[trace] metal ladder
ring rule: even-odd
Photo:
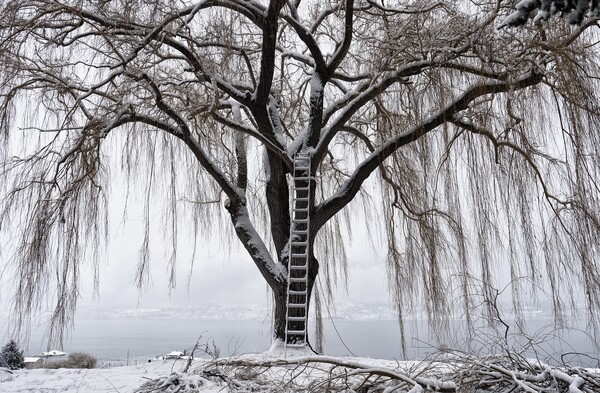
[[[309,198],[311,185],[310,170],[310,155],[306,153],[298,153],[294,158],[293,178],[292,219],[290,232],[287,298],[285,340],[285,348],[306,348],[307,337],[308,271],[309,252],[310,204]]]

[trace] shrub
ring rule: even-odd
[[[58,361],[54,361],[46,363],[45,367],[50,369],[67,368],[73,368],[88,369],[95,368],[97,364],[97,359],[92,355],[87,353],[79,352],[74,352],[69,355],[66,359]]]
[[[69,363],[69,368],[86,368],[88,369],[95,368],[97,364],[97,359],[92,355],[87,353],[79,352],[74,352],[68,356],[67,363]]]
[[[0,367],[5,367],[11,370],[15,370],[23,368],[25,367],[24,360],[23,351],[20,351],[18,345],[14,339],[11,339],[2,349],[0,352]]]

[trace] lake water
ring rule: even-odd
[[[122,360],[127,358],[133,361],[141,361],[173,351],[192,348],[200,336],[200,343],[214,342],[222,356],[265,351],[271,346],[270,325],[266,322],[254,320],[228,321],[199,320],[105,319],[101,320],[78,320],[70,336],[64,343],[65,352],[81,351],[90,353],[103,360]],[[400,330],[397,321],[385,320],[358,321],[354,320],[325,321],[325,354],[338,356],[349,355],[387,359],[405,359],[401,350]],[[560,359],[560,354],[571,352],[581,352],[588,356],[568,357],[567,361],[586,366],[598,366],[598,355],[589,337],[583,332],[574,330],[551,333],[550,329],[541,327],[548,325],[548,320],[529,321],[529,326],[534,340],[539,341],[537,356],[544,359]],[[424,322],[409,323],[407,331],[407,359],[420,359],[435,350],[435,340],[428,334],[429,330]],[[447,339],[440,344],[453,348],[477,350],[483,352],[498,352],[499,348],[490,348],[488,331],[481,330],[470,340],[461,335],[461,326],[453,327],[452,339]],[[33,331],[25,354],[35,354],[46,350],[41,332]],[[522,339],[518,342],[510,341],[515,348],[520,348],[526,341]],[[534,352],[528,352],[526,356],[536,356]]]

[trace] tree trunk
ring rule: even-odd
[[[286,315],[286,308],[287,298],[286,294],[287,288],[283,288],[283,290],[273,290],[274,312],[274,322],[273,331],[274,339],[277,340],[285,341]]]
[[[274,314],[274,325],[273,332],[275,340],[285,341],[286,320],[287,306],[287,285],[284,286],[273,288]],[[306,311],[308,315],[310,308],[311,297],[319,266],[317,259],[313,256],[311,256],[309,262],[309,266],[307,288],[307,306]],[[291,338],[289,343],[293,343]],[[297,315],[301,317],[305,315]],[[305,326],[302,328],[306,328],[309,326]],[[308,340],[308,333],[307,335],[307,342]],[[301,299],[303,302],[304,298]]]

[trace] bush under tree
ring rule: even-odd
[[[20,369],[25,367],[23,353],[14,339],[12,339],[5,345],[4,345],[0,353],[0,367],[5,367],[11,370],[15,370]]]

